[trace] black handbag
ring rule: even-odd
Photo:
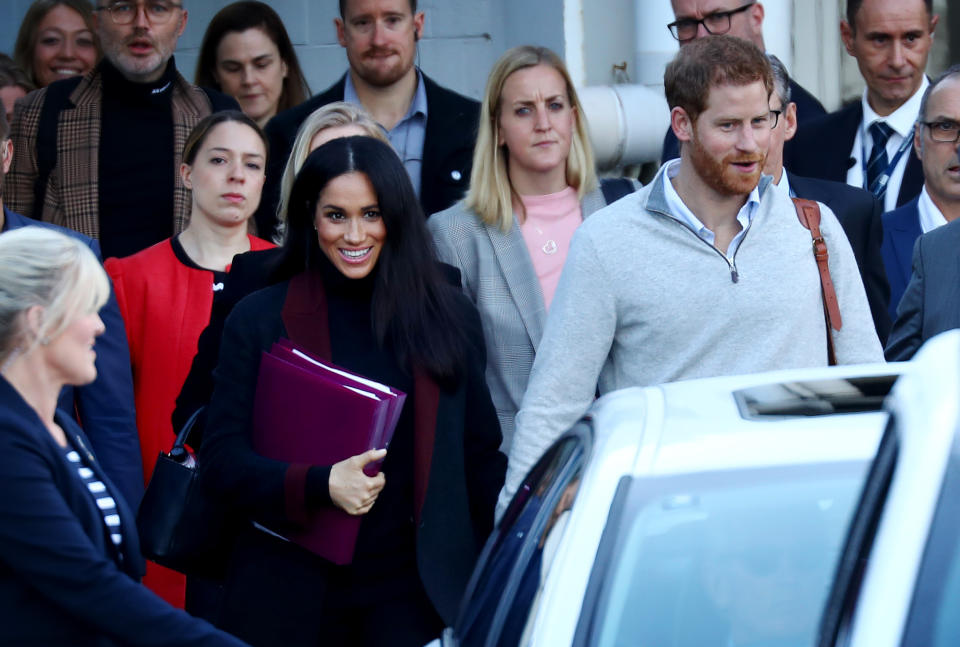
[[[136,520],[142,552],[145,557],[161,565],[192,576],[217,577],[223,574],[229,549],[227,516],[222,506],[208,496],[200,486],[198,475],[199,464],[195,455],[183,445],[202,411],[202,407],[191,415],[177,436],[174,444],[169,452],[159,454],[154,470],[139,507]]]

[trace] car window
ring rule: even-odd
[[[902,647],[956,647],[960,642],[960,538],[960,450],[955,441],[948,464],[923,557],[902,643]]]
[[[538,462],[525,479],[484,549],[470,582],[455,632],[458,643],[464,647],[497,646],[516,646],[526,624],[527,617],[550,565],[569,510],[572,506],[589,453],[591,436],[588,423],[582,422],[555,443]]]
[[[635,645],[669,645],[673,647],[744,645],[811,646],[843,539],[868,467],[864,461],[836,464],[749,470],[688,476],[634,480],[626,497],[619,530],[607,538],[616,542],[607,564],[596,566],[591,578],[600,578],[602,588],[589,621],[591,636],[587,644],[608,647]]]
[[[816,416],[879,411],[899,375],[882,375],[880,376],[854,377],[840,379],[810,380],[765,384],[734,391],[734,397],[743,418],[750,420],[765,419],[774,417]]]

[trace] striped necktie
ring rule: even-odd
[[[874,121],[868,129],[873,141],[873,147],[866,168],[867,187],[882,203],[890,176],[884,174],[889,163],[886,151],[886,144],[894,130],[883,121]]]

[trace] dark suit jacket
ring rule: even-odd
[[[901,207],[883,215],[883,232],[882,255],[890,285],[890,303],[889,307],[891,320],[896,320],[897,308],[910,280],[912,257],[915,243],[922,233],[919,218],[918,197]]]
[[[824,107],[814,96],[792,79],[790,83],[791,93],[791,101],[797,104],[797,114],[798,124],[802,125],[826,114]],[[679,157],[679,143],[671,128],[668,128],[664,140],[661,163]],[[792,141],[787,141],[785,147],[785,156],[792,145]]]
[[[837,217],[851,245],[861,276],[879,339],[884,343],[890,330],[891,319],[888,313],[889,289],[880,250],[883,233],[880,202],[869,192],[842,183],[798,176],[788,172],[790,187],[798,197],[818,201],[829,207]]]
[[[800,127],[789,150],[785,150],[785,166],[794,172],[804,176],[826,179],[845,183],[848,171],[852,165],[851,153],[863,116],[862,104],[859,99],[836,111]],[[911,149],[905,153],[908,159],[896,204],[898,208],[919,195],[924,182],[921,163]]]
[[[450,206],[462,197],[468,187],[480,108],[479,103],[440,86],[422,73],[426,91],[428,111],[423,154],[420,194],[420,200],[424,213],[428,216]],[[255,216],[259,234],[268,239],[274,230],[282,175],[299,128],[309,115],[319,108],[331,102],[343,100],[346,74],[341,79],[322,93],[295,107],[278,114],[267,124],[266,131],[270,148],[267,176],[260,205]]]
[[[124,323],[112,290],[109,300],[99,312],[105,326],[105,333],[97,338],[95,346],[97,378],[92,384],[75,388],[69,385],[62,390],[58,405],[64,411],[76,411],[84,431],[89,437],[107,473],[123,495],[128,505],[136,509],[145,488],[136,422],[130,360]],[[4,232],[24,226],[39,226],[55,230],[85,242],[100,260],[99,244],[95,240],[69,229],[30,219],[4,208]]]
[[[955,221],[920,236],[914,246],[911,278],[898,308],[898,315],[893,327],[885,352],[888,361],[900,361],[910,359],[923,342],[941,332],[960,327],[960,248],[960,221]]]
[[[5,379],[0,378],[0,521],[0,640],[3,644],[97,646],[122,645],[222,645],[236,647],[244,644],[215,630],[211,626],[169,606],[136,581],[144,571],[134,516],[104,471],[104,466],[88,451],[89,441],[69,415],[58,411],[56,418],[74,449],[84,455],[89,466],[116,501],[123,534],[122,560],[108,540],[102,514],[73,464],[69,463],[40,418]]]

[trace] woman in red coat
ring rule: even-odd
[[[170,450],[175,434],[170,421],[175,402],[197,351],[198,336],[207,325],[215,298],[223,291],[233,257],[242,252],[271,248],[273,244],[248,234],[248,222],[259,203],[265,176],[267,142],[258,125],[239,111],[213,113],[198,124],[186,142],[180,173],[185,185],[192,190],[192,208],[189,226],[180,234],[126,258],[106,260],[105,267],[113,281],[119,306],[125,322],[132,365],[137,419],[145,479],[149,481],[159,452]],[[144,583],[174,606],[184,607],[185,576],[149,563]]]

